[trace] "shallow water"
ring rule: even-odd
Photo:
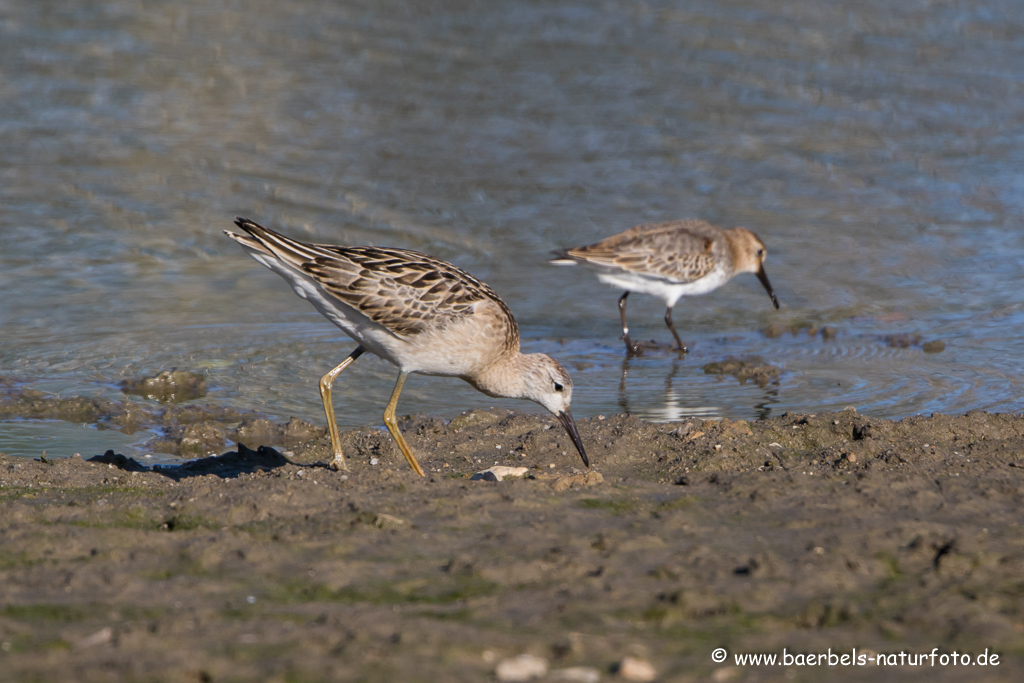
[[[100,430],[94,426],[56,420],[9,420],[2,423],[0,430],[0,453],[30,457],[62,458],[77,454],[87,458],[110,449],[120,452],[130,452],[141,455],[145,450],[145,442],[156,435],[148,431],[128,435],[112,430]],[[140,456],[145,465],[170,464],[181,462],[180,458],[165,454],[148,453]]]
[[[574,374],[576,417],[627,411],[653,420],[695,415],[743,418],[853,406],[872,416],[1024,409],[1022,265],[1024,6],[1007,0],[962,5],[808,0],[665,3],[482,3],[182,2],[153,6],[116,0],[79,6],[16,2],[0,21],[0,374],[32,388],[60,395],[118,395],[117,382],[174,366],[208,374],[211,402],[322,422],[316,380],[354,345],[221,233],[240,214],[312,241],[409,246],[452,261],[492,284],[516,313],[527,350],[554,353]],[[711,295],[679,302],[674,320],[694,351],[683,360],[655,353],[624,365],[614,291],[579,269],[553,269],[543,262],[552,248],[588,243],[642,222],[683,217],[751,227],[769,244],[767,269],[784,308],[775,312],[754,277],[742,276]],[[335,386],[342,425],[379,423],[395,370],[370,357],[359,361]],[[528,404],[490,400],[455,379],[412,378],[398,410],[453,416],[463,409],[496,404],[528,409]],[[704,363],[753,354],[782,369],[780,383],[763,388],[703,374]],[[661,302],[637,295],[630,299],[630,324],[637,338],[667,340]],[[912,333],[946,343],[942,353],[889,346],[880,337]],[[784,329],[835,326],[835,340],[800,332],[769,339],[760,330],[773,323]],[[14,428],[0,423],[10,453]]]

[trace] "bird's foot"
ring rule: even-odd
[[[654,340],[644,341],[634,341],[630,340],[626,345],[626,352],[627,358],[633,358],[641,356],[646,352],[661,352],[678,351],[681,355],[687,353],[686,346],[681,348],[672,345],[658,342]]]

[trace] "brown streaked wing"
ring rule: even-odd
[[[571,257],[612,268],[658,276],[677,282],[690,282],[706,276],[715,266],[717,255],[713,253],[715,241],[720,231],[706,222],[693,220],[658,224],[643,224],[594,244],[566,251]]]
[[[343,302],[356,309],[397,336],[408,337],[473,313],[477,302],[488,300],[494,302],[505,315],[511,332],[510,339],[518,346],[518,328],[511,311],[490,287],[457,267],[419,252],[383,247],[348,247],[316,245],[321,251],[330,252],[302,265],[303,270],[314,276],[324,288]]]

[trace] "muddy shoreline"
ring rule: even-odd
[[[647,661],[661,680],[1018,680],[1024,672],[1024,416],[982,413],[883,420],[846,412],[782,416],[760,422],[693,420],[658,425],[621,415],[579,421],[594,468],[585,473],[565,433],[549,417],[483,409],[448,421],[429,416],[406,417],[400,424],[429,477],[416,478],[386,432],[367,427],[342,434],[351,469],[331,472],[327,441],[319,428],[309,440],[284,440],[284,424],[250,434],[245,448],[178,468],[134,471],[127,460],[0,458],[0,678],[7,680],[284,680],[492,681],[504,660],[526,653],[546,662],[548,680],[627,680],[624,657]],[[732,653],[851,651],[879,653],[920,652],[999,653],[996,667],[944,667],[736,667]],[[496,482],[469,479],[495,463],[528,468],[526,478]],[[731,653],[725,664],[711,661],[717,646]]]

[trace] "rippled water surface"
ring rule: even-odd
[[[408,246],[451,261],[489,282],[516,312],[527,350],[551,352],[573,372],[576,417],[625,411],[656,420],[698,415],[744,418],[854,406],[870,415],[1024,409],[1024,230],[1024,5],[1010,0],[952,3],[833,0],[646,2],[204,2],[146,3],[113,0],[102,3],[10,3],[0,15],[0,376],[53,395],[118,396],[117,382],[173,366],[207,374],[211,402],[323,422],[316,383],[354,344],[221,233],[239,214],[316,242]],[[674,320],[693,351],[683,360],[657,353],[624,364],[615,303],[620,293],[580,270],[546,266],[548,250],[597,240],[638,223],[684,217],[751,227],[769,244],[767,270],[784,307],[776,312],[753,276],[740,277],[712,295],[679,301]],[[378,424],[396,372],[381,360],[364,357],[335,384],[340,423]],[[398,410],[452,416],[465,409],[498,404],[530,410],[530,404],[490,400],[455,379],[413,377]],[[764,386],[703,374],[704,363],[750,354],[781,368],[780,382]],[[635,294],[630,300],[631,327],[637,337],[668,340],[661,302]],[[25,422],[0,424],[7,452],[39,450]],[[884,336],[903,334],[945,342],[940,354],[886,343]],[[834,340],[807,330],[835,327]],[[773,323],[783,335],[762,334]]]

